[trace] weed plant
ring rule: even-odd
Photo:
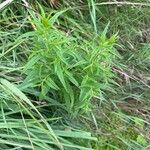
[[[75,115],[79,112],[86,112],[90,107],[90,102],[93,97],[102,94],[103,89],[107,88],[110,78],[113,77],[112,69],[112,65],[115,58],[115,54],[114,45],[116,41],[116,35],[106,39],[106,33],[108,25],[102,35],[96,37],[90,41],[84,40],[79,41],[75,38],[70,36],[54,27],[54,22],[56,18],[59,14],[58,13],[51,17],[45,17],[45,14],[38,19],[34,17],[34,22],[33,22],[36,27],[36,31],[32,32],[33,38],[33,49],[25,66],[24,70],[28,77],[23,81],[33,87],[37,87],[41,92],[40,99],[44,99],[44,97],[48,95],[66,106],[66,110],[73,115]]]

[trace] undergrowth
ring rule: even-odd
[[[37,150],[64,149],[68,150],[72,149],[91,150],[118,150],[146,150],[150,149],[150,106],[149,102],[150,94],[150,79],[149,75],[150,65],[150,34],[149,30],[150,20],[150,8],[134,5],[99,5],[101,1],[88,0],[88,1],[51,0],[43,1],[28,1],[28,3],[23,3],[26,1],[19,0],[12,3],[0,10],[0,108],[0,149],[16,149],[20,150],[33,149]],[[137,2],[141,3],[150,2],[149,0],[133,0],[132,3]]]

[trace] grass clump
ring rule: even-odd
[[[149,149],[149,133],[150,129],[149,120],[149,99],[150,95],[149,88],[149,63],[150,57],[149,34],[150,8],[134,5],[98,5],[102,2],[92,0],[84,1],[67,0],[27,1],[20,1],[18,2],[14,1],[3,9],[0,14],[0,79],[0,97],[0,132],[0,149],[17,149],[22,150],[31,149],[42,150],[57,149],[74,150],[79,149],[84,150],[103,150],[127,149],[134,150]],[[110,36],[117,32],[119,38],[117,47],[122,59],[114,62],[116,53],[113,45],[115,44],[116,36]],[[73,119],[70,113],[74,115],[91,109],[89,112]],[[118,77],[115,82],[111,79],[114,75],[112,72],[112,66]],[[42,6],[42,15],[39,17],[39,2]],[[133,2],[149,2],[149,0],[133,0]],[[90,135],[92,134],[97,136],[98,141]],[[107,32],[108,26],[104,28],[109,21],[109,31]],[[66,12],[60,10],[60,9],[68,8]],[[31,12],[33,9],[36,16],[36,18]],[[116,83],[113,86],[109,84],[111,82]],[[63,13],[58,21],[58,16]],[[112,38],[106,38],[106,34]],[[46,14],[53,14],[47,17]],[[34,21],[29,24],[29,20]],[[32,29],[36,30],[31,32]],[[22,73],[24,68],[24,74]]]
[[[54,99],[65,105],[67,111],[74,115],[81,111],[82,112],[89,110],[90,106],[90,101],[94,96],[98,96],[102,89],[107,87],[110,79],[113,75],[111,69],[112,65],[115,55],[115,51],[113,47],[116,40],[116,36],[113,36],[107,40],[105,30],[102,35],[95,37],[92,41],[82,40],[79,41],[75,38],[67,35],[54,27],[53,22],[54,20],[59,14],[56,13],[52,18],[41,16],[39,20],[34,17],[34,22],[36,27],[36,31],[32,32],[33,36],[33,48],[30,54],[29,59],[24,69],[27,76],[24,83],[29,83],[34,87],[39,88],[40,92],[40,99],[44,98],[47,95],[51,96]]]
[[[24,93],[17,88],[17,86],[4,79],[0,78],[0,101],[1,99],[0,105],[1,109],[0,118],[0,149],[9,149],[28,150],[32,149],[41,150],[47,150],[54,149],[58,150],[69,149],[76,149],[91,150],[90,146],[91,140],[97,140],[93,136],[92,138],[91,133],[82,131],[78,129],[78,130],[72,128],[69,130],[65,129],[65,127],[57,123],[60,119],[60,117],[51,116],[44,116],[44,112],[46,105],[42,104],[40,105],[36,105],[32,102],[33,100],[28,98]],[[87,144],[83,146],[82,142],[74,142],[79,139]]]

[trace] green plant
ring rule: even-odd
[[[28,13],[21,11],[22,14],[19,13],[20,9],[19,7],[19,12],[16,8],[15,10],[16,4],[15,7],[5,9],[0,15],[0,150],[14,149],[21,150],[27,150],[33,149],[37,150],[66,149],[80,149],[91,150],[90,144],[91,140],[96,140],[96,138],[93,138],[89,132],[84,132],[83,130],[67,127],[71,130],[66,130],[67,126],[61,123],[61,114],[54,115],[51,111],[45,113],[48,107],[49,108],[52,106],[48,104],[38,103],[31,94],[32,94],[32,90],[29,91],[29,95],[26,96],[23,91],[24,87],[19,83],[22,83],[23,77],[21,73],[23,68],[20,66],[25,62],[32,44],[30,41],[27,44],[28,33],[24,35],[25,32],[28,32],[28,19],[27,21]],[[35,94],[38,91],[34,91]],[[55,103],[52,104],[55,105]]]
[[[134,5],[126,5],[124,1],[122,5],[109,5],[108,0],[102,0],[108,4],[102,6],[100,1],[92,0],[85,1],[83,0],[55,0],[58,5],[53,5],[53,8],[48,4],[54,2],[54,0],[42,0],[28,1],[19,0],[12,3],[0,11],[0,77],[7,79],[7,81],[0,78],[0,150],[9,149],[15,149],[19,150],[34,149],[38,150],[47,149],[60,149],[57,147],[62,147],[66,150],[75,149],[81,149],[107,150],[124,149],[137,150],[150,149],[149,138],[149,99],[150,95],[149,88],[149,56],[150,52],[149,37],[150,12],[149,7],[142,7]],[[66,106],[65,99],[59,97],[64,93],[60,92],[63,88],[61,83],[56,74],[54,81],[57,86],[49,89],[43,86],[46,92],[42,91],[42,78],[37,77],[38,82],[32,82],[29,78],[24,80],[26,75],[22,73],[24,63],[27,63],[29,54],[31,59],[36,55],[36,36],[43,37],[39,33],[39,29],[35,32],[27,33],[35,28],[34,24],[44,29],[41,23],[44,19],[49,21],[53,18],[47,18],[44,12],[40,18],[38,15],[39,9],[39,2],[46,13],[54,15],[59,9],[68,8],[66,12],[54,23],[49,24],[53,26],[47,30],[55,34],[54,28],[58,33],[53,37],[57,39],[60,35],[80,52],[80,47],[84,52],[92,49],[99,43],[100,39],[96,34],[101,34],[107,23],[110,22],[109,29],[107,36],[110,36],[118,31],[118,42],[120,46],[116,46],[122,57],[119,62],[115,60],[115,66],[112,71],[117,71],[118,77],[116,81],[117,85],[109,86],[108,82],[114,82],[108,77],[104,82],[100,81],[100,94],[90,102],[89,107],[92,104],[90,112],[75,118],[66,113],[63,109],[70,110]],[[34,10],[34,12],[40,19],[35,19],[32,24],[28,23],[31,16],[28,11]],[[21,98],[12,86],[14,86],[33,104],[32,106]],[[88,130],[98,137],[98,141],[90,141],[94,139],[89,132],[83,132]],[[115,116],[112,112],[117,112],[117,107],[124,113],[120,116],[119,114]],[[141,3],[150,2],[149,0],[132,0],[132,3],[141,2]],[[70,85],[77,94],[80,89],[72,84]],[[30,68],[24,72],[30,77],[30,73]],[[75,79],[79,82],[73,70],[69,70],[73,74]],[[59,16],[62,12],[54,17],[52,23]],[[66,83],[67,77],[63,74]],[[36,71],[35,74],[31,79],[37,76]],[[67,45],[63,41],[61,45]],[[64,70],[64,66],[61,62],[61,66]],[[36,108],[42,116],[37,113]],[[76,109],[72,108],[71,113]],[[108,80],[107,84],[103,83]],[[4,0],[0,0],[1,4]],[[101,64],[108,66],[102,62]],[[48,124],[50,128],[46,128]],[[36,68],[34,63],[33,68]],[[42,64],[42,62],[35,65]],[[59,88],[59,90],[52,89]],[[42,56],[40,62],[42,58],[46,56]]]
[[[1,110],[0,115],[0,149],[17,149],[22,150],[29,149],[27,150],[34,149],[39,150],[62,149],[60,150],[67,149],[76,149],[91,150],[91,148],[86,145],[84,146],[74,142],[77,139],[83,140],[85,142],[89,145],[91,140],[96,140],[96,138],[92,137],[91,133],[78,130],[72,128],[68,131],[63,127],[55,123],[55,127],[53,131],[51,127],[51,122],[55,121],[57,122],[61,117],[45,117],[41,110],[46,106],[42,105],[34,105],[30,99],[19,89],[15,85],[4,79],[0,78],[0,106]]]
[[[40,19],[33,17],[34,21],[33,22],[36,27],[36,31],[32,32],[33,38],[33,49],[30,55],[27,63],[24,68],[24,70],[27,76],[24,83],[29,83],[34,87],[39,88],[41,92],[40,99],[44,98],[47,95],[60,102],[65,105],[68,112],[76,115],[79,111],[84,112],[89,109],[90,104],[90,100],[95,96],[99,95],[102,89],[106,88],[109,82],[109,80],[113,75],[111,69],[112,61],[115,57],[114,50],[113,46],[116,40],[116,36],[113,36],[107,40],[106,35],[108,25],[102,35],[96,37],[90,41],[82,40],[78,41],[77,39],[67,35],[61,31],[54,27],[54,22],[60,14],[59,12],[52,17],[46,17],[43,11],[42,17],[40,15]]]

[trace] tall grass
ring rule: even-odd
[[[1,93],[0,97],[1,101],[1,106],[0,125],[1,131],[0,135],[1,139],[0,141],[1,149],[7,149],[11,148],[22,149],[47,149],[45,150],[52,149],[68,149],[66,148],[74,149],[78,148],[87,150],[90,149],[78,144],[73,143],[73,138],[78,138],[88,140],[95,140],[97,139],[93,137],[92,138],[90,133],[82,131],[74,131],[70,129],[70,130],[66,131],[56,124],[55,127],[56,130],[52,130],[51,125],[50,127],[51,122],[56,122],[61,118],[51,116],[47,117],[43,116],[42,112],[38,111],[42,108],[46,107],[46,105],[45,104],[39,105],[34,105],[31,100],[26,97],[17,87],[6,80],[1,78],[0,83],[0,89]],[[67,138],[69,138],[72,140],[67,140]]]
[[[15,1],[0,11],[0,97],[1,101],[0,118],[0,149],[18,149],[22,150],[27,149],[48,149],[84,149],[111,149],[129,149],[133,150],[142,149],[149,149],[149,53],[149,37],[148,33],[150,16],[149,8],[131,5],[99,5],[99,1],[92,0],[84,1],[67,0],[63,1],[58,1],[57,5],[51,1],[42,1],[38,0],[42,8],[39,9],[39,4],[34,1],[29,1],[29,6],[24,7],[23,1]],[[114,47],[119,51],[121,58],[116,60],[116,52]],[[135,0],[132,2],[149,2],[149,0]],[[69,114],[79,114],[79,117],[74,118]],[[118,45],[116,44],[116,38],[115,33],[118,33]],[[93,57],[100,52],[99,57]],[[48,83],[47,77],[51,77]],[[80,98],[81,92],[84,97]],[[98,140],[90,134],[92,133]],[[34,11],[33,14],[28,12]],[[64,9],[68,11],[60,11]]]
[[[43,103],[35,100],[35,97],[27,97],[22,91],[25,89],[23,85],[21,85],[24,76],[22,76],[23,65],[30,51],[30,46],[32,47],[31,43],[27,42],[27,36],[24,36],[24,34],[28,28],[28,17],[26,12],[24,18],[20,15],[17,16],[15,12],[8,8],[3,11],[1,15],[1,33],[0,38],[1,42],[0,53],[1,51],[0,58],[0,98],[1,102],[0,125],[1,130],[0,137],[0,149],[34,149],[38,150],[45,149],[49,150],[50,149],[91,149],[91,140],[96,140],[96,138],[92,137],[91,133],[83,131],[78,129],[79,130],[62,125],[56,123],[61,120],[61,116],[57,115],[57,117],[53,116],[53,112],[51,115],[49,110],[49,113],[45,115],[46,109],[50,107],[51,104]],[[79,140],[83,139],[83,142],[78,143],[74,141]],[[82,145],[85,141],[86,145]],[[35,91],[34,94],[38,92]],[[69,128],[69,130],[66,129]]]

